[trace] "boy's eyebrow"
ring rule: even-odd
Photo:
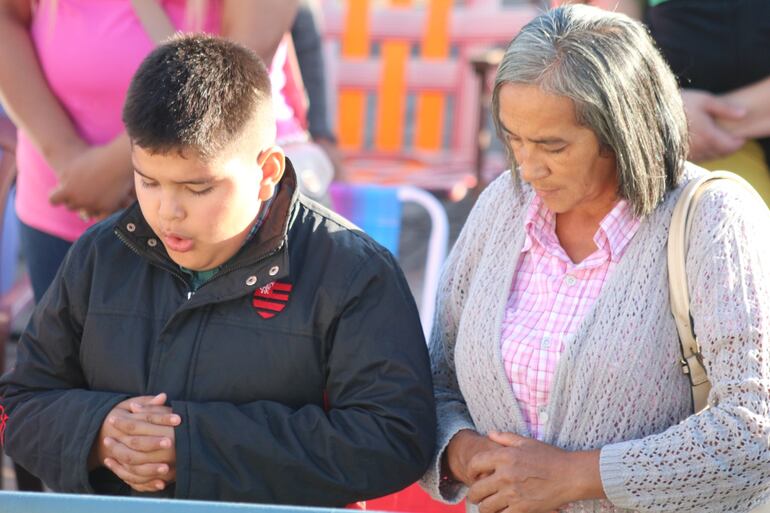
[[[210,183],[214,181],[214,178],[210,177],[209,178],[196,180],[192,180],[176,181],[172,183],[182,185],[205,185]],[[133,167],[134,171],[141,176],[149,180],[154,180],[152,177],[148,176],[143,173],[134,165]]]

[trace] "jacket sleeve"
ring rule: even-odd
[[[472,210],[448,258],[440,280],[437,300],[436,315],[429,347],[437,414],[437,444],[431,465],[421,481],[421,486],[435,499],[451,503],[459,503],[464,497],[467,488],[460,483],[448,480],[442,473],[442,460],[447,447],[453,436],[463,429],[476,429],[458,384],[454,358],[457,335],[468,291],[472,284],[477,260],[486,242],[483,235],[490,231],[479,227],[486,226],[499,216],[499,210],[511,199],[504,196],[513,193],[505,187],[511,180],[510,175],[506,174],[487,187]]]
[[[770,281],[770,238],[767,234],[768,210],[731,184],[709,190],[703,195],[694,214],[693,229],[689,240],[686,265],[693,323],[712,387],[709,397],[709,408],[660,433],[639,439],[608,445],[602,448],[600,461],[602,482],[608,498],[618,507],[644,511],[748,511],[767,500],[770,480]]]
[[[223,402],[172,401],[172,408],[184,419],[176,431],[177,470],[176,497],[190,499],[213,497],[223,500],[340,506],[394,492],[417,480],[427,467],[435,440],[435,413],[427,351],[415,305],[404,279],[391,255],[382,249],[352,270],[348,291],[338,309],[339,314],[328,345],[327,376],[328,412],[319,405],[309,404],[296,408],[265,400],[239,405]]]
[[[15,367],[0,378],[0,401],[7,419],[2,439],[5,451],[13,460],[38,477],[53,490],[64,492],[93,493],[87,468],[87,462],[91,447],[108,412],[118,403],[129,396],[112,393],[87,390],[87,384],[79,362],[79,352],[85,292],[75,296],[68,284],[73,282],[88,286],[87,263],[78,258],[73,258],[73,247],[51,286],[35,309],[30,323],[20,339]]]

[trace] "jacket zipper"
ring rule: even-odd
[[[187,299],[189,301],[194,293],[190,288],[190,285],[181,273],[179,273],[170,268],[169,268],[149,259],[150,264],[170,273],[173,276],[180,280],[188,290]],[[125,237],[117,228],[114,232],[121,241],[138,256],[145,258],[141,250]]]
[[[179,273],[171,269],[150,260],[150,263],[155,266],[167,271],[171,274],[179,279],[188,288],[187,297],[188,302],[197,291],[193,291],[185,278]],[[114,232],[123,243],[136,254],[141,257],[145,258],[142,254],[141,250],[125,237],[117,228]],[[235,271],[247,267],[245,264],[237,267],[224,267],[216,275],[206,282],[201,285],[198,290],[219,278],[227,272]],[[282,249],[284,244],[280,243],[276,248],[257,259],[256,264],[271,257],[276,254]]]
[[[188,294],[188,300],[199,290],[217,279],[221,278],[224,274],[242,269],[252,265],[256,265],[278,253],[283,247],[283,242],[274,249],[260,257],[252,264],[233,267],[224,266],[214,277],[204,283],[195,291],[190,291]]]

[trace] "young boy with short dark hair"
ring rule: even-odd
[[[205,36],[184,36],[157,48],[141,65],[130,86],[123,116],[131,141],[138,203],[94,227],[75,243],[20,341],[16,366],[0,382],[7,422],[4,437],[5,452],[56,491],[122,494],[154,493],[181,498],[338,506],[396,491],[417,479],[425,471],[434,446],[435,414],[427,353],[413,299],[392,255],[345,221],[297,193],[296,175],[274,142],[275,130],[267,71],[255,55],[232,42]]]

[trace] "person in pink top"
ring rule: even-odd
[[[17,162],[18,168],[16,207],[21,224],[22,244],[36,300],[42,298],[72,242],[95,222],[133,201],[133,186],[129,147],[120,116],[129,80],[145,56],[162,40],[176,31],[203,31],[227,36],[253,49],[265,62],[272,62],[274,85],[281,84],[286,68],[286,44],[283,39],[293,20],[298,2],[287,0],[269,0],[257,3],[225,0],[0,0],[0,33],[4,41],[0,47],[0,99],[18,130]],[[294,113],[278,93],[275,113],[279,113],[281,135],[296,141],[308,141],[300,122],[292,121]],[[38,483],[20,484],[27,489],[40,488]]]

